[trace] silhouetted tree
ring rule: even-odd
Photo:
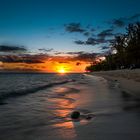
[[[135,24],[130,24],[127,29],[127,46],[126,50],[127,58],[128,59],[130,64],[134,64],[139,65],[140,63],[140,24],[139,22]]]
[[[138,23],[131,24],[130,23],[126,29],[127,30],[126,34],[121,34],[123,35],[116,36],[114,42],[112,43],[112,47],[116,50],[116,54],[112,54],[110,53],[106,56],[106,60],[103,61],[98,63],[95,65],[88,66],[86,69],[88,71],[92,71],[107,70],[111,70],[123,68],[128,68],[133,65],[139,68],[140,66],[140,22],[136,22]]]

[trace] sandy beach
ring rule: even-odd
[[[89,96],[93,99],[87,104],[88,106],[88,110],[89,110],[95,114],[95,118],[94,118],[90,121],[89,121],[88,125],[77,127],[76,128],[78,135],[77,139],[80,140],[86,140],[84,139],[91,140],[93,139],[98,140],[125,140],[123,139],[132,140],[136,140],[140,139],[139,134],[140,128],[138,125],[139,121],[140,101],[140,70],[138,69],[136,70],[118,70],[114,71],[96,72],[91,73],[90,72],[91,76],[87,77],[92,79],[89,83],[90,87],[88,89],[88,93],[92,95]],[[96,83],[94,83],[95,78],[96,79]]]
[[[121,90],[122,91],[132,95],[132,96],[136,96],[135,97],[140,99],[140,69],[134,69],[132,70],[119,70],[109,71],[93,72],[92,75],[101,76],[110,81],[110,82],[114,82],[118,83],[119,87]]]

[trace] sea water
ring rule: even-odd
[[[12,73],[14,74],[0,74],[0,140],[94,140],[125,140],[123,139],[132,140],[139,140],[140,138],[139,131],[140,133],[140,107],[139,100],[137,100],[132,96],[124,96],[119,87],[118,82],[114,81],[108,81],[100,77],[93,76],[82,74],[25,74],[27,73],[18,74]],[[77,109],[82,115],[92,114],[94,117],[91,119],[82,119],[75,121],[71,119],[71,113]]]
[[[76,107],[76,96],[78,95],[79,91],[78,87],[74,89],[71,84],[75,84],[75,82],[82,78],[82,74],[29,74],[22,73],[18,74],[13,73],[9,74],[0,74],[0,140],[24,140],[39,139],[43,140],[50,139],[55,139],[59,136],[61,138],[65,136],[61,136],[66,134],[66,137],[73,138],[75,135],[73,131],[73,126],[72,122],[70,118],[70,114]],[[63,133],[64,130],[64,134]]]

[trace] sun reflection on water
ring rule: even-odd
[[[55,115],[57,116],[58,120],[54,125],[53,123],[53,127],[57,129],[57,131],[62,138],[65,139],[72,139],[76,137],[76,133],[74,124],[71,120],[70,115],[72,111],[76,106],[76,105],[72,96],[70,97],[72,98],[67,97],[69,96],[65,94],[65,89],[60,87],[55,90],[55,93],[59,95],[55,98],[50,98],[50,100],[49,101],[53,103],[54,105],[55,103],[56,109],[53,110]]]

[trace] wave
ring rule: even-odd
[[[2,93],[1,91],[0,95],[1,93],[0,98],[0,105],[4,104],[3,103],[2,101],[7,100],[5,99],[17,97],[29,94],[37,92],[41,90],[45,90],[44,89],[52,87],[58,85],[64,84],[69,82],[73,82],[73,80],[66,80],[64,81],[51,83],[44,85],[40,86],[27,89],[14,91],[8,92],[4,92]]]

